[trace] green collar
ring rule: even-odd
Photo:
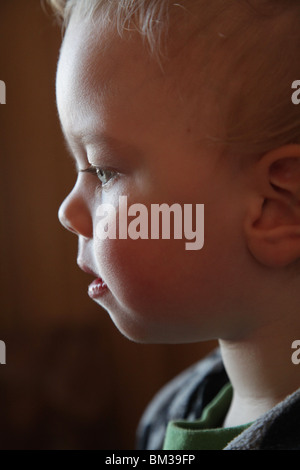
[[[222,450],[232,440],[248,427],[251,423],[235,427],[227,428],[223,428],[222,425],[231,402],[233,392],[231,384],[227,383],[221,390],[215,398],[204,409],[201,418],[192,422],[182,420],[180,421],[171,421],[168,425],[163,450]]]

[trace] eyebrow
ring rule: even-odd
[[[102,145],[115,151],[129,152],[132,155],[140,155],[141,153],[137,148],[128,142],[122,141],[104,132],[98,135],[95,133],[79,132],[75,134],[71,134],[72,140],[79,143],[84,146],[89,145],[101,146]],[[62,132],[66,148],[71,157],[77,162],[75,157],[74,152],[67,136],[62,128]]]

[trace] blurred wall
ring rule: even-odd
[[[57,219],[59,205],[74,183],[75,177],[72,163],[66,153],[56,113],[54,83],[61,33],[52,16],[44,11],[39,0],[0,0],[0,79],[6,83],[6,105],[0,105],[0,157],[1,273],[0,340],[5,341],[7,350],[7,365],[0,365],[0,449],[133,449],[136,425],[145,406],[156,391],[177,373],[206,354],[215,344],[168,346],[137,345],[122,337],[113,325],[105,312],[89,299],[86,293],[89,278],[76,267],[77,239],[60,226]]]

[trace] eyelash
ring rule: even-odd
[[[97,177],[99,180],[101,184],[101,187],[105,186],[107,184],[116,176],[116,172],[115,172],[111,170],[101,168],[93,166],[91,166],[86,169],[80,170],[79,171],[79,172],[86,173],[90,173]],[[104,178],[108,173],[109,177],[104,183],[100,178],[100,177]]]

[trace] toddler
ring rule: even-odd
[[[291,359],[291,344],[300,337],[300,111],[291,99],[293,82],[300,78],[299,49],[300,2],[295,0],[275,1],[267,0],[48,0],[64,20],[65,32],[58,65],[56,86],[58,111],[64,137],[77,166],[77,182],[59,210],[60,223],[78,236],[78,266],[95,277],[88,290],[91,298],[106,310],[119,330],[133,341],[144,343],[184,343],[219,339],[219,349],[166,386],[148,407],[138,429],[138,448],[175,450],[220,449],[300,449],[300,368]],[[152,209],[162,204],[169,208],[194,209],[204,208],[204,244],[187,250],[184,236],[149,236],[144,229]],[[107,229],[120,224],[120,198],[126,196],[128,221],[136,225],[126,232]],[[174,209],[174,234],[180,225]]]

